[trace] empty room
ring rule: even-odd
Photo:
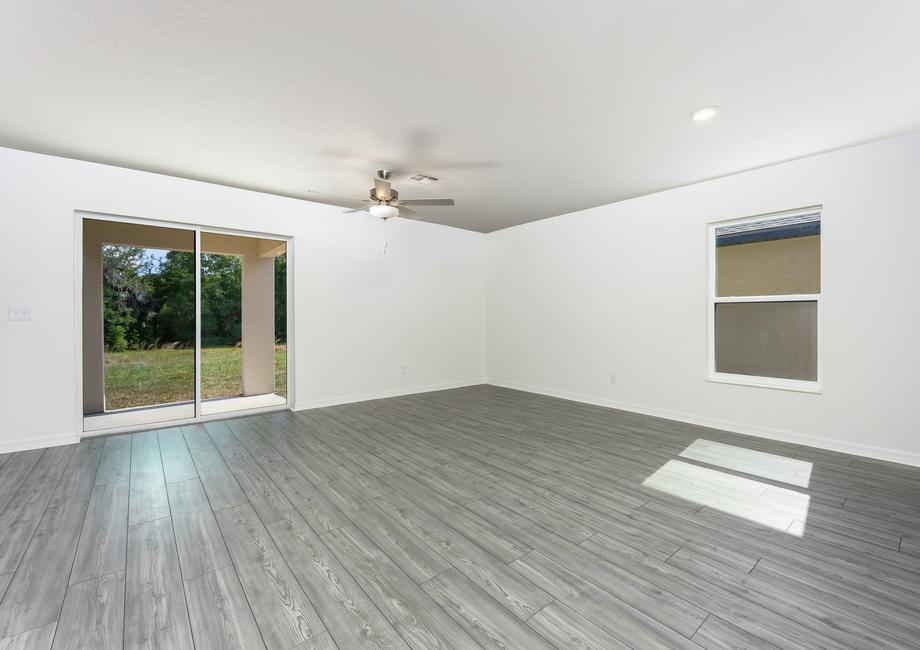
[[[635,649],[920,648],[920,4],[914,0],[601,0],[325,2],[3,0],[0,14],[0,650],[480,648]]]

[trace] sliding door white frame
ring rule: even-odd
[[[74,214],[74,303],[73,307],[74,341],[75,417],[75,429],[78,438],[201,422],[292,409],[294,404],[295,382],[292,360],[294,356],[294,238],[287,234],[248,231],[200,225],[191,223],[156,220],[132,216],[100,213],[86,210],[76,210]],[[195,417],[134,426],[108,428],[98,431],[84,432],[83,396],[83,349],[82,332],[83,292],[83,223],[85,219],[126,223],[186,230],[194,232],[195,270],[195,325],[196,333],[195,356]],[[287,388],[287,400],[285,405],[256,408],[209,415],[201,415],[201,312],[201,282],[200,265],[201,233],[211,233],[260,238],[286,242],[287,362],[286,372]]]
[[[194,257],[195,261],[194,268],[195,316],[194,314],[195,326],[194,373],[194,412],[196,417],[200,417],[202,413],[201,406],[201,345],[202,340],[201,329],[201,231],[197,227],[194,232]]]

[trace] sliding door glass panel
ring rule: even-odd
[[[201,253],[201,370],[201,397],[203,401],[222,398],[239,397],[242,393],[241,347],[242,339],[242,257],[237,255],[213,253]]]
[[[274,304],[275,330],[275,350],[274,354],[275,372],[275,378],[274,393],[286,399],[288,394],[287,386],[287,260],[286,247],[274,258]]]
[[[286,404],[286,381],[278,385],[277,374],[286,376],[285,331],[279,341],[278,316],[286,320],[286,293],[282,284],[283,297],[276,298],[276,277],[285,264],[277,260],[285,254],[284,241],[201,232],[201,384],[202,414],[206,415],[238,410]]]
[[[744,375],[812,381],[817,381],[817,303],[813,301],[782,302],[718,303],[715,307],[716,348],[715,353],[716,372]]]
[[[194,231],[101,220],[84,221],[83,370],[85,431],[153,423],[195,417],[195,278]]]

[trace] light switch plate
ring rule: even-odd
[[[9,305],[9,321],[31,321],[31,305]]]

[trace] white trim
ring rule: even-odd
[[[179,220],[173,221],[129,215],[96,212],[91,210],[76,209],[75,214],[82,218],[104,221],[109,221],[186,230],[200,230],[206,232],[256,238],[261,238],[279,240],[285,240],[291,238],[291,236],[279,233],[274,233],[262,231],[246,230],[216,226],[205,225]]]
[[[750,296],[717,296],[716,233],[720,227],[758,222],[774,218],[816,213],[823,219],[823,204],[800,208],[708,223],[707,254],[708,271],[706,320],[707,324],[707,367],[706,380],[712,382],[798,392],[822,393],[823,366],[822,341],[823,318],[821,312],[821,294],[797,294]],[[808,381],[717,372],[715,365],[715,305],[729,303],[765,303],[767,302],[816,302],[817,319],[816,344],[817,364],[815,381]]]
[[[201,361],[202,322],[201,317],[201,304],[202,300],[201,293],[201,230],[197,227],[194,232],[194,297],[195,321],[194,374],[194,414],[196,418],[201,416],[201,376],[202,372]]]
[[[712,428],[744,435],[800,445],[820,449],[920,467],[920,453],[906,451],[777,429],[752,425],[724,419],[599,398],[546,388],[499,380],[489,379],[486,384],[598,406],[616,409]]]
[[[75,444],[79,442],[80,438],[72,433],[62,433],[62,434],[42,436],[38,437],[21,438],[3,442],[0,446],[0,453],[9,453],[37,449],[41,448]]]
[[[472,380],[458,381],[414,387],[404,388],[367,393],[341,396],[296,402],[293,410],[297,411],[381,399],[466,387],[481,385],[488,383],[482,378]]]
[[[287,318],[286,331],[286,382],[287,408],[294,410],[295,383],[294,360],[294,331],[295,325],[294,302],[294,256],[293,252],[294,244],[294,236],[287,237],[285,250],[286,268],[286,314]]]
[[[75,211],[73,227],[74,255],[74,266],[73,287],[74,291],[72,320],[74,327],[74,378],[75,382],[74,421],[73,435],[78,441],[84,429],[83,418],[83,365],[82,361],[83,353],[82,327],[83,293],[83,216],[79,211]]]
[[[710,374],[707,378],[708,382],[773,389],[818,394],[822,393],[822,385],[818,382],[788,379],[752,376],[728,373],[716,373]]]

